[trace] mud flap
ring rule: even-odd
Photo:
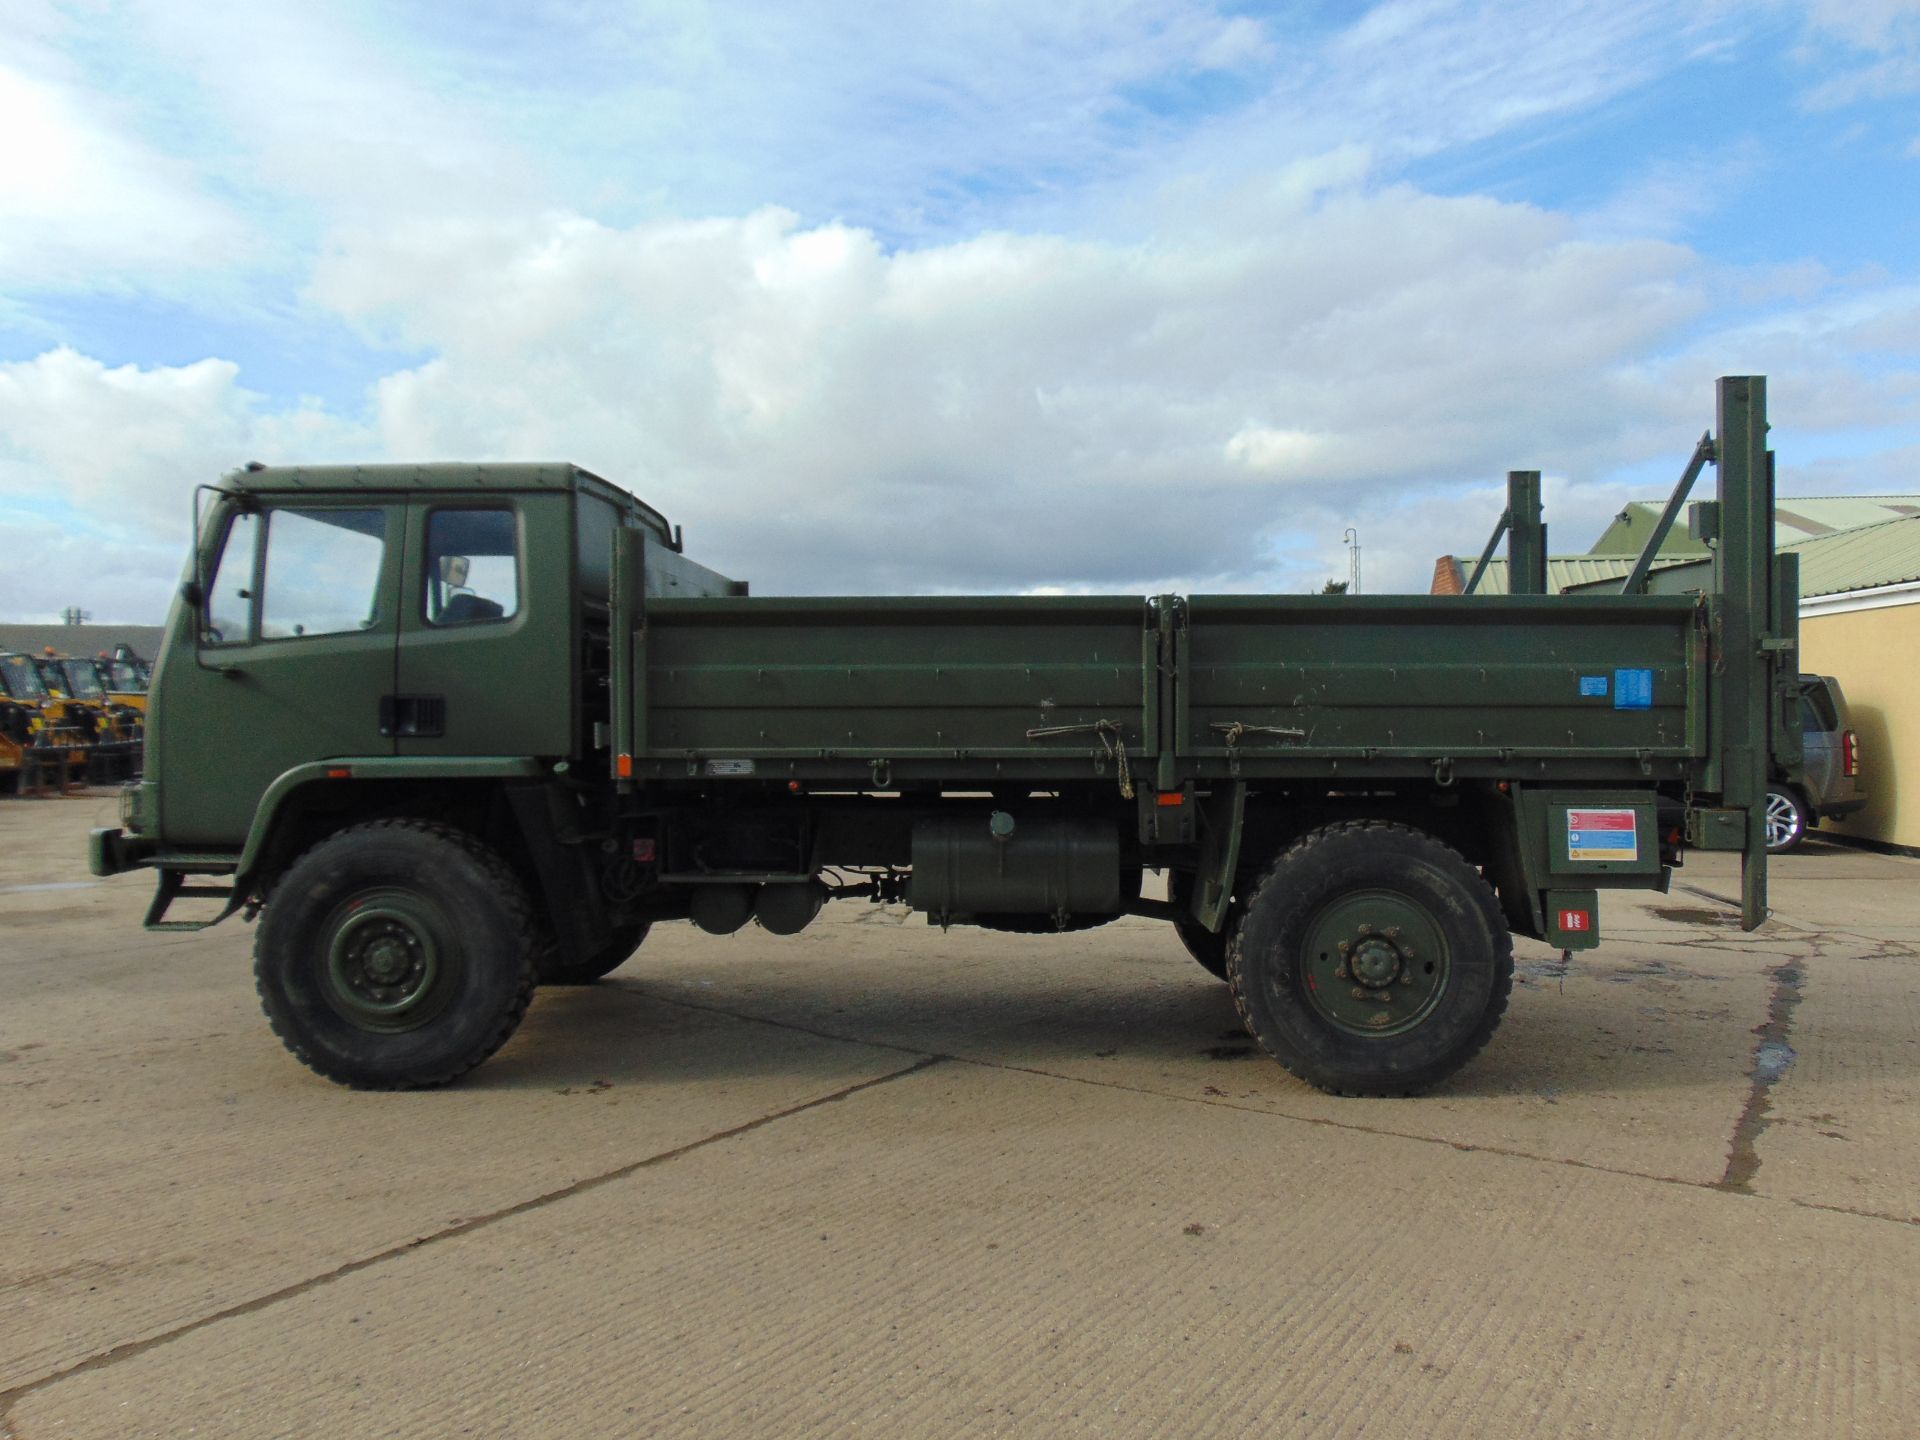
[[[1224,923],[1231,900],[1241,844],[1247,785],[1237,781],[1198,800],[1201,851],[1189,908],[1195,920],[1211,932],[1217,933]]]

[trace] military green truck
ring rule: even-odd
[[[1514,934],[1573,951],[1598,944],[1604,891],[1665,887],[1688,847],[1741,852],[1747,928],[1765,918],[1765,777],[1798,742],[1793,575],[1771,552],[1772,478],[1761,377],[1719,382],[1715,500],[1693,507],[1693,524],[1715,542],[1716,586],[1701,597],[1545,595],[1543,527],[1516,501],[1507,515],[1515,593],[1506,596],[764,597],[686,556],[681,531],[635,497],[571,465],[491,464],[247,467],[196,495],[197,537],[152,679],[143,781],[125,791],[123,826],[92,834],[93,871],[155,873],[149,929],[194,929],[239,912],[257,923],[254,968],[266,1015],[288,1049],[319,1074],[358,1088],[437,1086],[481,1063],[513,1033],[537,984],[589,983],[629,959],[659,922],[795,934],[834,899],[907,904],[935,923],[1046,935],[1137,915],[1169,921],[1196,961],[1227,982],[1249,1032],[1292,1073],[1335,1093],[1412,1093],[1452,1074],[1487,1043],[1510,998]],[[212,917],[170,919],[178,902],[218,903]],[[1164,874],[1167,899],[1145,897],[1145,873]]]

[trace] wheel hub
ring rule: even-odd
[[[1448,950],[1440,924],[1423,905],[1406,895],[1386,890],[1366,890],[1346,894],[1323,907],[1306,929],[1302,956],[1307,1002],[1327,1020],[1347,1032],[1371,1037],[1390,1035],[1414,1028],[1435,1008],[1449,980]]]
[[[379,1028],[408,1025],[413,1013],[430,994],[439,971],[439,955],[430,928],[406,908],[396,904],[366,904],[351,912],[336,930],[328,952],[328,974],[335,1003],[357,1022]]]
[[[1380,988],[1390,985],[1401,973],[1401,958],[1398,950],[1391,942],[1377,938],[1368,938],[1352,949],[1349,963],[1353,978],[1361,987]]]

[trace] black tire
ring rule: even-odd
[[[1234,918],[1230,913],[1227,921],[1218,932],[1208,930],[1187,913],[1193,879],[1188,873],[1175,871],[1169,876],[1169,899],[1179,913],[1173,923],[1178,938],[1191,956],[1210,974],[1223,981],[1228,979],[1227,952]]]
[[[1769,787],[1765,799],[1765,818],[1766,848],[1771,853],[1785,853],[1799,848],[1813,822],[1807,805],[1795,791],[1783,785]]]
[[[563,960],[557,942],[550,942],[541,946],[534,960],[536,983],[543,986],[554,985],[570,986],[591,984],[620,967],[636,952],[649,932],[650,924],[642,922],[617,927],[606,944],[586,959],[574,961]]]
[[[328,1079],[359,1089],[415,1089],[447,1084],[491,1056],[515,1030],[531,1001],[534,930],[526,892],[510,868],[488,847],[461,831],[423,820],[391,819],[354,826],[321,841],[298,858],[274,886],[255,940],[255,980],[263,1007],[276,1034],[299,1060]]]
[[[1463,856],[1435,838],[1401,825],[1364,821],[1334,824],[1312,832],[1284,851],[1254,888],[1229,946],[1229,979],[1237,1009],[1251,1034],[1292,1074],[1326,1091],[1350,1095],[1411,1095],[1458,1071],[1486,1045],[1507,1006],[1513,979],[1512,943],[1493,891]]]

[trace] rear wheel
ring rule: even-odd
[[[508,865],[475,838],[444,826],[416,820],[383,820],[343,830],[306,851],[277,882],[255,938],[255,982],[272,1028],[297,1058],[323,1076],[358,1089],[409,1089],[446,1084],[488,1058],[510,1036],[527,1009],[533,984],[531,911],[524,891]]]
[[[537,983],[541,985],[581,985],[593,983],[624,964],[637,950],[649,932],[649,923],[641,922],[615,928],[608,942],[589,956],[578,960],[563,958],[556,941],[541,948],[534,961]]]
[[[1765,801],[1765,825],[1766,847],[1769,852],[1782,853],[1797,848],[1805,837],[1810,824],[1807,807],[1792,790],[1777,786],[1769,789]]]
[[[1485,1046],[1505,1010],[1513,977],[1512,943],[1493,892],[1476,870],[1448,845],[1408,827],[1378,822],[1347,822],[1313,832],[1283,852],[1253,891],[1229,947],[1228,969],[1235,1002],[1251,1034],[1293,1074],[1327,1091],[1358,1095],[1415,1094],[1458,1070]]]

